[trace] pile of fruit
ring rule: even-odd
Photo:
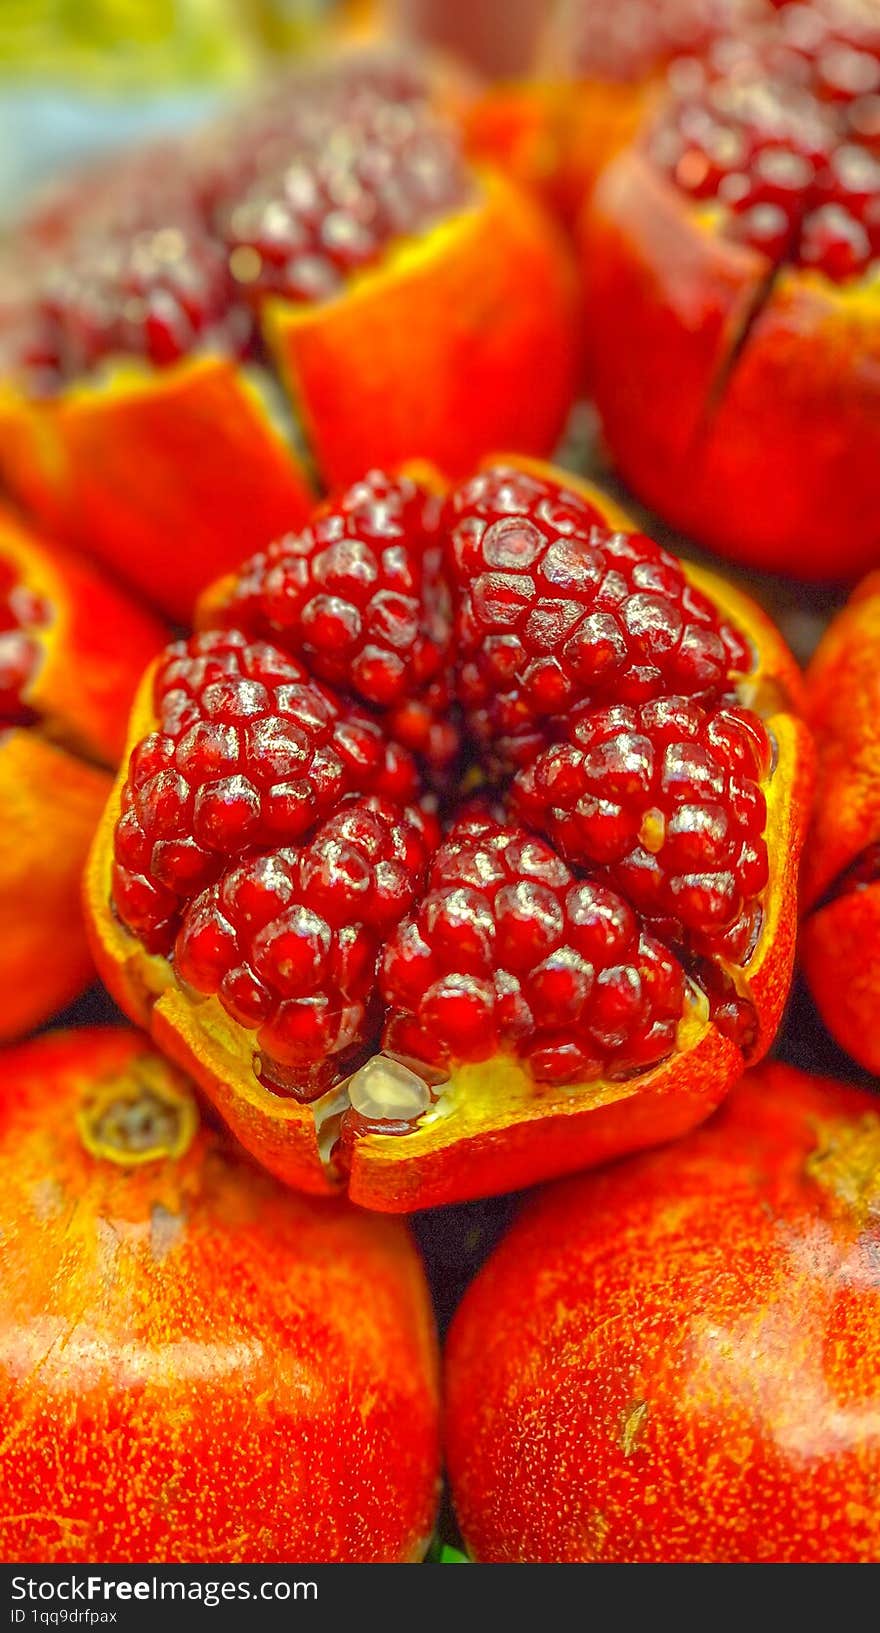
[[[868,575],[846,604],[802,585],[880,569],[880,20],[868,0],[622,0],[613,10],[561,4],[531,81],[486,90],[453,65],[382,45],[301,66],[193,136],[122,155],[38,200],[4,247],[0,272],[0,1034],[5,1047],[0,1117],[0,1558],[39,1561],[416,1561],[430,1548],[444,1466],[463,1545],[475,1561],[851,1561],[880,1554],[880,1099],[880,760],[877,749],[880,577]],[[807,608],[829,625],[805,675],[762,603],[783,606],[800,647]],[[516,1190],[548,1181],[489,1255]],[[441,1367],[434,1327],[468,1279]],[[722,577],[704,551],[786,579]],[[598,455],[577,440],[586,399],[602,429]],[[795,1018],[783,1023],[799,953],[804,981]]]

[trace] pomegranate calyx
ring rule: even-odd
[[[152,1162],[181,1158],[188,1149],[198,1128],[198,1114],[195,1101],[185,1079],[152,1054],[145,1053],[129,1062],[124,1070],[97,1081],[75,1115],[81,1141],[90,1155],[125,1168],[139,1167]]]

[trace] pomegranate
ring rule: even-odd
[[[874,562],[878,542],[871,496],[878,449],[874,361],[880,348],[871,295],[880,253],[880,27],[875,14],[854,0],[817,0],[781,7],[776,28],[746,51],[719,56],[677,79],[636,140],[610,165],[583,216],[582,239],[590,375],[611,456],[635,491],[669,521],[739,562],[810,578],[852,577]]]
[[[470,1552],[481,1562],[769,1563],[873,1561],[880,1541],[876,1503],[880,1377],[880,1272],[876,1251],[880,1161],[877,1097],[776,1064],[746,1074],[710,1122],[674,1146],[559,1185],[532,1200],[469,1288],[450,1331],[446,1363],[447,1457],[456,1512]]]
[[[551,224],[502,177],[480,173],[466,160],[453,116],[465,91],[407,55],[376,48],[302,66],[195,137],[128,155],[97,172],[92,186],[76,182],[22,225],[7,276],[16,320],[3,322],[3,391],[0,395],[0,468],[10,490],[60,536],[106,559],[176,617],[186,619],[208,579],[307,519],[314,487],[351,484],[367,466],[424,455],[455,474],[497,442],[546,453],[561,433],[574,389],[574,291],[570,265]]]
[[[809,747],[794,711],[799,679],[777,633],[746,600],[634,532],[604,496],[546,467],[496,462],[450,489],[442,505],[411,476],[371,476],[205,596],[200,634],[171,648],[147,676],[132,721],[132,750],[93,850],[87,893],[95,951],[108,984],[128,1011],[197,1076],[243,1143],[288,1182],[321,1192],[343,1185],[364,1204],[399,1210],[498,1191],[678,1133],[705,1115],[773,1035],[790,978],[796,865],[809,780]],[[432,760],[430,730],[411,753],[394,734],[435,705],[438,694],[457,700],[450,727],[462,755]]]
[[[199,1120],[191,1085],[133,1031],[105,1028],[47,1034],[5,1052],[0,1132],[3,1256],[0,1268],[0,1424],[5,1452],[0,1508],[0,1558],[6,1562],[72,1563],[407,1562],[422,1558],[432,1531],[439,1484],[437,1356],[427,1285],[414,1247],[400,1224],[286,1192]]]

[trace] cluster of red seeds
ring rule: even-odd
[[[780,10],[778,27],[745,51],[678,75],[678,89],[649,136],[652,158],[693,199],[716,201],[723,209],[728,233],[778,261],[813,268],[838,281],[864,274],[880,254],[880,25],[860,27],[858,10],[791,4]]]
[[[617,892],[593,880],[579,881],[557,854],[526,830],[481,817],[457,823],[433,858],[426,896],[389,941],[383,962],[382,992],[389,1009],[383,1044],[392,1052],[433,1063],[487,1059],[502,1050],[519,1054],[538,1081],[583,1081],[603,1074],[625,1076],[654,1064],[672,1051],[685,1002],[686,980],[678,961],[658,942],[640,930],[634,911]]]
[[[286,1068],[285,1083],[302,1099],[320,1094],[340,1064],[375,1028],[376,966],[383,943],[412,904],[423,884],[430,852],[437,840],[433,824],[420,810],[374,796],[346,800],[299,850],[287,848],[249,855],[193,900],[184,916],[173,954],[178,975],[203,994],[217,994],[225,1010],[243,1027],[257,1030],[257,1041],[271,1065]]]
[[[160,368],[208,347],[236,357],[260,348],[252,308],[268,291],[294,301],[321,300],[335,293],[352,272],[377,260],[394,238],[421,232],[468,201],[472,182],[456,136],[429,107],[429,89],[424,79],[381,55],[292,75],[261,104],[228,117],[222,126],[182,146],[170,159],[165,148],[123,160],[96,177],[94,189],[71,188],[24,233],[32,251],[53,251],[36,260],[36,291],[23,318],[19,361],[34,390],[48,391],[95,370],[106,358],[135,355]]]
[[[450,574],[455,592],[455,632],[459,693],[470,726],[482,748],[503,768],[527,764],[554,733],[554,719],[585,701],[637,702],[672,693],[715,699],[730,689],[730,672],[749,672],[754,656],[738,631],[720,619],[714,605],[688,582],[678,561],[646,537],[609,532],[598,513],[584,498],[512,468],[496,467],[457,487],[447,502],[444,523],[448,533]]]
[[[774,0],[776,17],[765,23],[759,45],[772,71],[778,76],[811,89],[824,101],[836,104],[857,137],[870,140],[880,135],[880,17],[874,0]]]
[[[448,675],[450,636],[449,599],[444,577],[438,501],[425,486],[406,476],[391,478],[376,470],[324,508],[303,532],[282,538],[244,564],[222,615],[229,625],[266,639],[301,659],[318,678],[352,692],[367,705],[383,713],[390,734],[435,764],[445,764],[455,752],[458,736],[449,717],[451,699]]]
[[[45,382],[73,379],[93,372],[104,359],[116,356],[142,357],[157,367],[169,365],[202,346],[238,356],[247,351],[252,328],[247,312],[235,304],[226,256],[195,216],[157,226],[146,226],[127,232],[116,226],[100,234],[89,233],[50,271],[39,296],[26,361],[32,376]]]
[[[117,832],[113,892],[118,916],[153,951],[172,954],[178,976],[255,1033],[264,1075],[279,1087],[309,1099],[354,1066],[382,1031],[386,1050],[436,1066],[514,1051],[537,1080],[563,1082],[644,1071],[672,1052],[695,984],[703,988],[717,1023],[747,1046],[755,1017],[728,970],[752,954],[767,877],[764,794],[772,750],[760,720],[736,703],[733,679],[754,669],[750,646],[687,581],[679,563],[645,537],[610,533],[588,501],[538,474],[498,466],[454,488],[441,508],[417,482],[372,473],[295,538],[286,538],[249,562],[228,592],[222,614],[231,625],[169,648],[155,680],[156,729],[133,753]],[[424,703],[425,686],[457,701],[497,804],[454,810],[445,840],[411,802],[418,792],[417,766],[388,729]]]
[[[51,610],[43,598],[36,595],[18,580],[15,568],[7,560],[0,560],[0,730],[19,725],[28,725],[34,716],[27,702],[27,690],[37,671],[41,660],[41,644],[38,632],[44,629],[51,619]]]
[[[516,780],[514,798],[520,817],[546,836],[571,864],[602,871],[625,896],[654,933],[680,947],[705,955],[722,954],[739,962],[750,952],[760,925],[759,898],[767,882],[766,803],[760,785],[770,768],[770,745],[763,727],[750,712],[729,707],[707,710],[691,699],[668,697],[635,708],[622,704],[580,712],[571,725],[569,741],[549,747]]]
[[[273,168],[261,167],[258,176],[235,197],[224,200],[217,217],[235,277],[253,298],[272,293],[298,302],[331,298],[353,273],[374,263],[392,239],[417,233],[466,204],[470,189],[468,173],[452,129],[418,103],[393,104],[372,94],[347,101],[312,98],[300,110],[298,128],[281,147]]]
[[[415,768],[405,751],[385,739],[374,720],[310,678],[302,665],[265,644],[248,642],[242,632],[209,633],[170,647],[156,677],[155,700],[158,726],[133,752],[116,838],[113,895],[118,914],[152,952],[170,951],[186,901],[216,880],[230,860],[256,849],[295,842],[350,794],[374,791],[405,802],[416,792]]]

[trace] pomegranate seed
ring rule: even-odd
[[[687,581],[679,563],[648,538],[609,533],[588,501],[535,477],[499,466],[454,488],[447,501],[445,519],[449,532],[448,560],[455,601],[455,646],[459,657],[458,690],[471,730],[501,769],[529,761],[553,727],[551,718],[585,701],[612,697],[629,703],[677,691],[712,699],[729,690],[731,669],[749,670],[754,660],[744,640]],[[492,566],[501,558],[507,563],[503,573]]]
[[[374,722],[312,680],[295,660],[233,631],[201,635],[168,648],[156,674],[155,703],[160,727],[137,747],[131,759],[116,838],[116,864],[160,889],[154,924],[146,917],[149,893],[140,891],[136,920],[129,918],[130,883],[113,895],[119,916],[155,951],[168,952],[178,917],[169,910],[167,892],[173,892],[181,909],[189,897],[213,883],[230,863],[250,850],[298,841],[346,795],[371,789],[397,800],[408,800],[416,790],[415,770],[406,752],[387,742]]]
[[[773,263],[811,267],[838,283],[863,275],[880,253],[880,186],[875,145],[880,103],[880,26],[867,9],[843,0],[790,0],[772,20],[750,33],[740,51],[716,47],[696,74],[674,76],[674,91],[647,141],[655,162],[682,191],[697,199],[717,199],[727,212],[726,231],[766,254]]]
[[[684,1009],[685,975],[675,959],[640,934],[634,914],[618,894],[606,886],[578,883],[551,848],[515,826],[486,820],[475,830],[467,820],[453,828],[432,860],[425,897],[391,937],[382,961],[382,992],[388,1006],[384,1047],[399,1054],[433,1038],[431,1059],[478,1061],[506,1048],[517,1051],[537,1076],[553,1082],[629,1070],[628,1046],[632,1036],[653,1030],[653,1045],[639,1065],[653,1064],[675,1049],[676,1024]],[[482,890],[469,883],[482,879]]]
[[[436,764],[449,763],[458,748],[458,733],[447,717],[451,708],[449,596],[444,580],[438,504],[426,489],[407,477],[393,478],[375,470],[323,510],[302,534],[284,537],[246,563],[237,576],[223,617],[230,625],[271,641],[280,649],[302,659],[314,676],[357,695],[366,705],[385,716],[389,730],[411,749]]]
[[[719,33],[744,26],[755,10],[750,0],[617,0],[614,6],[589,7],[577,4],[559,8],[561,13],[553,40],[557,60],[583,77],[634,82],[653,76],[674,58],[686,53],[702,53]]]
[[[765,887],[767,881],[766,804],[755,778],[767,773],[770,745],[759,722],[727,708],[712,713],[694,700],[670,698],[636,707],[619,706],[576,714],[570,729],[571,742],[548,749],[517,777],[514,791],[517,814],[547,836],[572,865],[604,867],[613,886],[667,937],[695,952],[716,952],[715,932],[729,928]]]
[[[416,899],[436,837],[432,824],[418,811],[379,797],[346,800],[303,846],[249,857],[230,868],[186,906],[173,950],[177,975],[201,993],[214,994],[234,1020],[257,1033],[257,1043],[270,1058],[288,1068],[301,1069],[303,1094],[325,1085],[312,1071],[325,1057],[351,1050],[364,1041],[376,1003],[376,966],[381,937],[391,932]]]
[[[806,218],[803,229],[800,257],[803,264],[824,272],[829,277],[837,281],[856,276],[867,268],[873,257],[871,241],[865,228],[849,211],[839,204],[825,204]]]

